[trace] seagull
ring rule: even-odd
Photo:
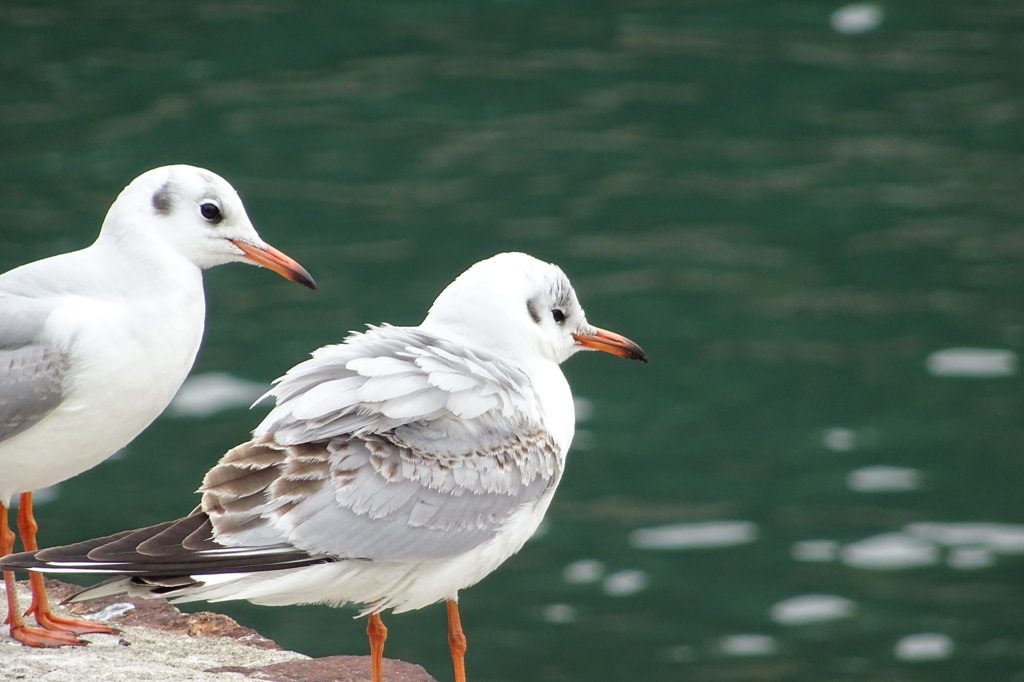
[[[248,441],[228,451],[202,481],[200,505],[186,518],[66,546],[13,555],[1,561],[3,568],[48,572],[109,574],[114,577],[75,596],[75,601],[120,594],[168,598],[175,602],[244,600],[263,605],[360,603],[367,618],[373,681],[382,682],[382,654],[387,632],[379,615],[386,609],[399,613],[446,601],[450,644],[457,682],[464,682],[466,642],[457,608],[458,592],[478,582],[519,550],[537,529],[560,480],[574,430],[574,408],[570,388],[558,365],[580,350],[598,350],[647,363],[646,353],[630,339],[590,325],[563,270],[522,253],[503,253],[473,265],[440,294],[419,327],[375,326],[319,349],[276,381],[267,394],[276,404]]]
[[[127,185],[109,209],[96,241],[86,248],[28,263],[0,275],[0,462],[0,557],[12,553],[15,537],[8,524],[8,505],[19,495],[18,526],[25,550],[37,549],[36,524],[32,512],[32,491],[68,479],[98,464],[129,443],[165,409],[189,372],[201,341],[205,314],[202,269],[234,261],[256,263],[315,290],[313,279],[296,261],[263,242],[253,227],[235,190],[222,178],[207,170],[183,164],[152,169]],[[96,623],[58,618],[52,614],[41,577],[33,574],[31,612],[41,628],[27,627],[16,602],[13,573],[4,572],[11,637],[25,644],[38,647],[85,644],[76,634],[114,631]]]

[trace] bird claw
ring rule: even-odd
[[[54,648],[64,646],[84,646],[89,643],[80,639],[70,632],[50,630],[25,626],[15,626],[10,629],[10,634],[13,639],[27,646],[39,648]]]
[[[77,619],[61,618],[48,613],[36,613],[36,621],[47,631],[76,635],[89,634],[120,634],[120,630],[96,622]]]

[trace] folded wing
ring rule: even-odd
[[[4,566],[139,576],[152,584],[176,588],[184,584],[176,576],[276,570],[347,559],[373,561],[433,561],[456,556],[494,538],[515,515],[550,494],[561,476],[563,451],[543,427],[526,375],[494,358],[467,352],[415,329],[382,326],[350,338],[345,344],[323,348],[283,377],[271,392],[278,402],[251,440],[230,450],[203,480],[201,505],[185,519],[7,559]]]

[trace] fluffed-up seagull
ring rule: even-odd
[[[263,242],[253,227],[235,190],[222,177],[201,168],[178,165],[152,169],[132,181],[111,205],[95,243],[86,248],[33,262],[0,274],[0,556],[12,553],[15,537],[8,524],[8,504],[19,494],[18,525],[25,550],[37,549],[31,491],[63,481],[93,467],[126,445],[159,415],[174,396],[193,364],[203,333],[205,313],[202,269],[234,261],[263,265],[293,281],[316,288],[310,276],[296,261]],[[10,631],[13,638],[34,647],[84,644],[75,634],[113,631],[99,624],[58,618],[51,613],[41,576],[33,575],[31,612],[41,628],[27,627],[16,603],[13,574],[5,572]]]
[[[5,569],[112,574],[117,576],[76,596],[75,601],[123,593],[182,601],[243,599],[266,605],[317,603],[366,605],[374,682],[382,681],[382,654],[386,632],[379,615],[385,608],[399,613],[446,600],[456,681],[463,682],[465,645],[457,607],[458,592],[484,578],[523,546],[539,525],[561,477],[574,428],[574,403],[559,364],[581,349],[593,349],[647,362],[646,353],[628,338],[590,326],[566,275],[557,267],[520,253],[504,253],[473,265],[442,292],[419,327],[378,326],[317,351],[278,380],[268,394],[277,404],[247,442],[230,450],[203,479],[201,504],[187,518],[71,545],[11,556],[2,562]]]

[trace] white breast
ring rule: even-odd
[[[0,501],[19,493],[52,485],[91,468],[125,446],[161,413],[180,387],[192,365],[202,337],[205,309],[200,270],[192,266],[171,288],[136,298],[65,296],[45,325],[44,339],[71,354],[63,402],[36,425],[0,444]]]

